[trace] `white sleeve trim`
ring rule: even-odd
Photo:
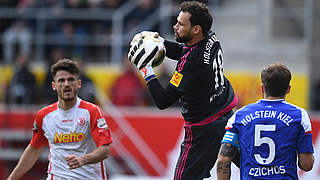
[[[307,112],[303,109],[301,107],[300,111],[301,109],[301,116],[302,114],[301,120],[301,124],[303,127],[305,132],[308,132],[312,130],[311,128],[311,124],[310,119]]]
[[[229,129],[233,127],[233,123],[235,122],[236,113],[234,114],[233,115],[228,121],[226,127],[226,129]]]

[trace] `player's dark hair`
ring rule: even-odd
[[[288,68],[284,65],[278,62],[273,64],[272,64],[263,69],[261,73],[261,81],[265,88],[265,92],[267,96],[277,97],[281,97],[285,95],[289,87],[291,78],[291,73]]]
[[[65,59],[58,60],[55,64],[52,65],[50,71],[53,78],[55,77],[57,72],[61,70],[63,70],[71,73],[72,74],[77,76],[78,78],[80,75],[80,69],[78,63],[72,60],[68,59],[65,58]]]
[[[191,14],[190,21],[192,26],[199,25],[201,26],[202,30],[203,36],[206,36],[210,30],[212,25],[213,19],[212,15],[210,13],[208,8],[206,4],[200,2],[194,1],[185,1],[187,2],[183,2],[180,4],[180,8],[182,12],[188,12]]]

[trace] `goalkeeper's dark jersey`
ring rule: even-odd
[[[234,93],[232,86],[223,73],[223,57],[220,42],[216,39],[215,35],[212,35],[208,38],[206,38],[192,46],[185,46],[173,42],[165,41],[165,45],[167,50],[167,57],[178,61],[175,71],[166,90],[167,97],[170,97],[172,93],[177,95],[182,105],[182,114],[187,124],[188,123],[196,123],[199,125],[207,124],[215,120],[235,107],[238,101]],[[155,87],[155,81],[148,84],[149,89],[156,93],[151,93],[153,97],[160,92]],[[154,98],[155,102],[158,105],[162,100],[162,105],[165,98]]]

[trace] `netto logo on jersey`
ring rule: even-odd
[[[64,143],[79,142],[84,140],[85,136],[85,134],[81,132],[80,133],[72,132],[68,133],[70,134],[65,134],[61,132],[60,134],[56,133],[55,132],[54,143]]]

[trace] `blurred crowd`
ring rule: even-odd
[[[8,16],[7,18],[1,18],[0,31],[2,35],[2,61],[7,64],[12,64],[14,60],[18,55],[20,53],[31,58],[34,50],[33,43],[35,40],[34,34],[40,30],[36,28],[41,28],[39,17],[34,16],[37,11],[41,9],[46,9],[45,13],[49,14],[53,18],[46,18],[44,33],[51,36],[60,43],[48,44],[45,49],[45,53],[49,56],[57,51],[61,51],[64,56],[82,58],[93,60],[97,59],[99,54],[99,50],[106,51],[108,50],[104,47],[93,47],[84,43],[86,37],[103,37],[100,35],[106,35],[110,34],[111,28],[111,21],[107,19],[97,19],[75,18],[59,17],[64,12],[79,10],[93,10],[103,12],[108,10],[112,11],[117,9],[130,0],[2,0],[0,3],[0,8],[17,8],[15,17]],[[160,0],[138,0],[138,6],[124,18],[124,29],[128,31],[153,12],[158,6]],[[21,50],[18,54],[16,49]]]
[[[2,101],[9,105],[49,104],[57,100],[55,92],[51,90],[51,83],[52,79],[49,70],[50,65],[59,59],[66,57],[76,60],[83,66],[91,62],[99,60],[103,53],[108,53],[108,48],[101,46],[88,45],[82,42],[89,36],[94,37],[96,34],[98,38],[111,33],[111,21],[98,19],[97,20],[72,18],[68,19],[59,17],[62,12],[85,9],[90,10],[103,11],[108,10],[112,11],[119,8],[130,0],[2,0],[0,3],[0,8],[16,8],[15,16],[1,17],[0,30],[1,40],[0,65],[12,67],[12,75],[4,88]],[[145,88],[144,82],[128,64],[119,60],[121,64],[122,72],[113,85],[109,93],[114,104],[122,106],[148,106],[153,104],[149,95]],[[36,39],[35,35],[38,31],[40,19],[34,15],[40,9],[46,9],[46,12],[55,17],[51,18],[46,18],[44,34],[53,37],[58,43],[46,44],[44,49],[45,59],[43,61],[46,66],[46,73],[44,82],[40,86],[37,82],[35,74],[31,70],[30,65],[34,60],[35,43]],[[137,0],[138,6],[127,15],[124,20],[123,28],[127,31],[136,27],[142,20],[155,11],[161,1],[158,0]],[[96,87],[92,80],[83,71],[81,79],[83,83],[79,93],[80,97],[91,102],[98,103],[96,95]],[[179,1],[172,0],[173,3],[179,3]]]
[[[143,21],[157,9],[162,0],[0,0],[0,8],[15,8],[16,11],[0,17],[0,66],[11,66],[13,70],[9,80],[5,85],[1,84],[0,95],[0,103],[5,102],[8,104],[39,104],[43,103],[47,104],[56,100],[56,95],[51,89],[51,83],[52,79],[49,70],[50,65],[57,60],[63,58],[70,58],[79,61],[83,67],[92,62],[105,62],[106,54],[110,54],[110,46],[85,43],[88,37],[96,37],[98,40],[111,34],[112,20],[100,18],[95,19],[77,18],[70,18],[60,15],[66,12],[73,12],[73,10],[92,10],[98,12],[114,11],[122,7],[130,1],[134,1],[138,6],[124,17],[123,29],[127,32],[134,31],[140,31],[137,27],[143,28],[143,30],[153,30],[157,31],[156,27],[140,27],[139,23]],[[122,70],[120,75],[113,85],[110,91],[106,93],[116,105],[131,106],[147,106],[153,104],[143,82],[131,68],[119,58],[115,62],[119,63]],[[45,65],[45,70],[46,74],[44,82],[40,84],[30,68],[30,64],[35,61],[36,42],[40,39],[36,39],[35,35],[38,31],[40,21],[41,17],[34,16],[41,9],[46,9],[45,13],[51,14],[52,18],[45,18],[44,40],[49,37],[55,40],[55,43],[46,42],[43,49],[44,59],[41,60]],[[88,101],[97,103],[96,90],[95,83],[83,72],[83,88],[79,94]],[[160,70],[160,80],[165,87],[171,75],[164,65]],[[320,98],[314,95],[315,98],[311,98],[314,109],[320,109]],[[177,6],[182,0],[169,0],[173,6]],[[213,0],[209,2],[219,6],[222,2],[219,0]],[[316,93],[320,88],[320,79],[316,84],[314,90]],[[175,17],[171,20],[175,23]],[[205,3],[210,1],[203,0]]]
[[[13,106],[28,107],[31,105],[47,105],[57,101],[57,94],[52,88],[52,83],[53,79],[49,70],[49,66],[46,72],[43,83],[39,84],[35,75],[30,68],[30,63],[25,55],[19,55],[13,68],[11,77],[2,89],[2,103],[5,103],[9,107]],[[126,106],[145,107],[154,105],[151,97],[142,78],[140,77],[139,73],[126,57],[124,58],[122,63],[119,67],[119,73],[112,82],[110,90],[104,89],[106,90],[100,89],[116,106]],[[99,99],[97,87],[93,80],[86,74],[83,62],[78,60],[81,72],[80,78],[82,82],[78,94],[81,99],[100,105],[103,103]],[[160,65],[159,79],[163,86],[167,85],[171,77],[170,73],[165,69],[167,69],[165,65]],[[52,60],[50,65],[63,58],[63,57]]]
[[[93,80],[88,77],[85,72],[86,65],[95,62],[105,62],[106,54],[110,53],[110,46],[92,43],[88,43],[88,38],[100,40],[105,37],[110,36],[112,32],[112,20],[109,18],[82,18],[73,16],[81,16],[82,10],[87,10],[84,12],[109,12],[113,13],[132,1],[137,6],[129,12],[123,19],[123,33],[128,33],[132,31],[149,30],[153,30],[157,31],[157,27],[141,27],[140,23],[153,13],[159,8],[160,0],[1,0],[0,5],[1,11],[8,14],[0,17],[0,66],[5,67],[11,67],[12,70],[8,80],[1,84],[0,94],[1,96],[0,101],[8,105],[20,105],[49,104],[57,100],[56,94],[51,88],[52,78],[48,67],[58,60],[64,58],[69,58],[78,61],[81,66],[82,71],[82,88],[80,89],[79,96],[88,101],[99,104],[97,96],[97,90]],[[114,61],[119,63],[121,68],[121,73],[114,82],[109,91],[104,93],[112,100],[115,105],[124,106],[148,106],[153,105],[151,98],[146,89],[145,84],[135,70],[131,67],[126,58],[120,59]],[[39,83],[39,77],[36,77],[31,67],[36,62],[35,51],[39,51],[37,45],[40,41],[44,44],[41,50],[43,54],[41,61],[44,65],[45,77],[42,77],[41,83]],[[159,68],[159,79],[163,86],[167,85],[171,75],[165,65]],[[169,0],[173,6],[177,6],[184,0]],[[42,33],[39,37],[39,32]]]

